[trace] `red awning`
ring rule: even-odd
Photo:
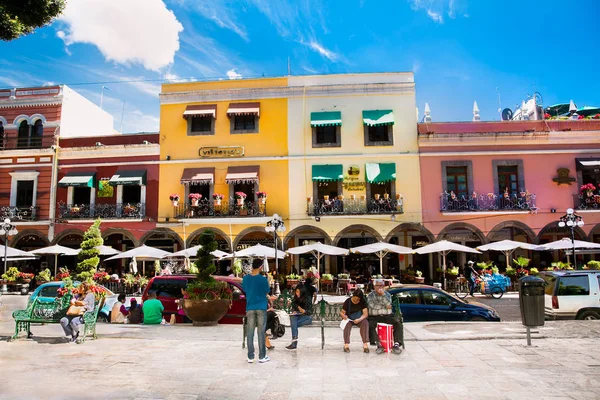
[[[216,114],[217,104],[210,104],[208,105],[188,105],[182,116],[186,118],[190,116],[211,116],[216,119]]]
[[[260,108],[260,102],[251,102],[249,103],[230,103],[227,112],[228,115],[251,115],[253,114],[259,116]]]
[[[243,183],[258,183],[259,170],[259,166],[239,166],[237,167],[228,167],[226,178],[226,183],[230,184]]]
[[[186,168],[183,172],[181,179],[181,183],[185,184],[210,185],[214,183],[214,174],[215,168]]]

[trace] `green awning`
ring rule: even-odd
[[[96,172],[70,172],[65,175],[58,183],[58,187],[70,187],[68,186],[77,187],[86,187],[93,188],[94,186]]]
[[[394,123],[393,110],[363,110],[363,121],[365,125],[370,126],[393,125]]]
[[[365,170],[366,172],[366,179],[368,183],[383,183],[396,180],[396,163],[379,163],[377,164],[366,164]]]
[[[318,182],[339,182],[343,181],[343,165],[312,165],[312,180]]]
[[[342,126],[341,111],[331,111],[329,112],[311,112],[311,127],[324,126]]]
[[[108,183],[113,186],[122,185],[146,185],[146,170],[118,170],[111,178]]]

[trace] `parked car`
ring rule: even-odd
[[[478,303],[471,303],[464,301],[452,296],[443,290],[431,286],[423,285],[402,285],[404,286],[390,288],[389,293],[398,299],[403,316],[404,322],[431,321],[501,321],[497,311],[486,305]]]
[[[48,282],[38,286],[30,296],[27,303],[29,304],[38,297],[40,302],[53,302],[58,294],[58,289],[64,286],[64,281],[55,281],[53,282]],[[97,322],[110,322],[110,313],[114,304],[117,302],[118,295],[104,287],[107,293],[105,299],[104,306],[99,312]],[[73,285],[77,286],[81,283],[76,281]]]
[[[156,291],[157,297],[164,306],[163,316],[168,322],[172,314],[176,314],[176,321],[179,323],[184,322],[183,317],[178,314],[178,307],[176,301],[183,298],[181,290],[186,288],[188,281],[196,279],[196,275],[166,275],[152,278],[146,287],[142,296],[142,301],[147,300],[149,291]],[[228,283],[233,293],[233,298],[232,305],[228,312],[219,322],[221,324],[241,324],[246,313],[246,299],[240,282],[234,278],[223,276],[214,276],[214,279]]]
[[[600,319],[600,271],[594,270],[560,270],[558,271],[544,271],[540,274],[546,283],[544,300],[545,312],[546,319],[580,319],[595,320]]]

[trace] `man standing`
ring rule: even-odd
[[[398,318],[393,314],[392,307],[392,299],[390,293],[384,290],[384,281],[381,279],[374,279],[374,291],[367,296],[368,309],[369,333],[370,338],[375,338],[377,346],[376,353],[380,354],[385,351],[381,345],[379,337],[377,333],[377,323],[385,323],[393,326],[394,344],[391,350],[396,354],[401,354],[403,342],[403,326],[401,316]]]
[[[163,317],[164,306],[162,304],[157,298],[155,291],[150,291],[148,300],[143,302],[142,310],[143,314],[143,324],[161,324]]]
[[[244,276],[242,282],[242,286],[246,295],[246,317],[247,333],[248,363],[253,363],[255,354],[254,341],[254,332],[256,328],[258,331],[259,363],[264,363],[271,360],[266,354],[265,337],[268,302],[270,288],[268,279],[260,274],[261,269],[263,266],[263,261],[259,259],[254,259],[252,265],[252,272]]]

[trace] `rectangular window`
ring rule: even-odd
[[[34,187],[34,180],[18,180],[17,184],[16,207],[30,207],[33,205]]]
[[[197,116],[193,116],[188,119],[189,129],[189,133],[193,135],[194,134],[214,134],[213,128],[213,124],[214,118],[210,115],[201,115]]]
[[[396,294],[396,298],[397,298],[399,303],[402,304],[420,304],[420,300],[419,291],[417,290],[406,290],[400,292]]]
[[[246,194],[247,195],[246,200],[248,202],[254,202],[255,188],[255,184],[253,183],[241,183],[237,184],[234,184],[233,187],[234,192],[229,196],[235,199],[235,193],[238,192],[242,192]]]
[[[518,190],[518,166],[498,166],[498,194],[502,194],[506,191],[508,191],[510,195],[517,194]]]
[[[387,181],[389,182],[381,183],[377,183],[369,184],[370,188],[370,190],[371,198],[375,197],[376,194],[380,195],[380,198],[384,198],[384,194],[388,194],[388,195],[393,197],[394,193],[392,193],[392,187],[395,182]]]
[[[74,187],[73,190],[73,204],[81,205],[90,204],[90,194],[91,188],[87,187]]]
[[[256,122],[257,116],[252,114],[253,115],[237,115],[233,116],[233,131],[256,131]]]
[[[587,275],[585,276],[575,276],[561,277],[559,281],[558,293],[556,294],[559,296],[586,296],[590,294],[589,287],[589,279]]]
[[[422,292],[424,304],[428,305],[441,306],[450,306],[453,300],[448,296],[442,293],[429,291],[424,291]]]
[[[313,148],[324,147],[340,147],[341,143],[341,126],[316,126],[312,128],[313,142]]]
[[[319,200],[323,200],[325,196],[329,196],[329,200],[333,200],[337,198],[337,196],[341,194],[339,191],[339,182],[322,182],[317,184],[317,196]]]
[[[141,186],[135,185],[123,185],[122,204],[134,204],[141,203]]]
[[[393,125],[382,125],[372,126],[364,125],[364,142],[365,146],[389,146],[393,145]]]
[[[468,191],[467,166],[459,166],[457,167],[446,167],[447,183],[447,192],[449,193],[453,191],[458,197],[464,196],[466,199],[468,196]]]

